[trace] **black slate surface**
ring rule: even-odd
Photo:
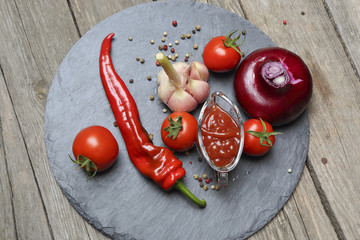
[[[201,210],[177,191],[166,192],[138,172],[129,159],[120,132],[113,126],[114,118],[102,87],[99,74],[98,60],[101,42],[108,33],[114,32],[115,36],[112,42],[112,58],[116,70],[126,83],[138,106],[142,122],[149,133],[153,133],[155,145],[163,145],[160,135],[160,124],[169,113],[164,114],[162,110],[166,108],[157,97],[157,81],[156,76],[160,68],[155,65],[154,57],[157,52],[163,32],[167,32],[166,43],[179,40],[180,44],[174,46],[181,62],[186,53],[192,52],[191,60],[202,61],[202,50],[211,37],[225,35],[233,29],[247,30],[247,38],[241,49],[247,54],[259,48],[276,45],[263,32],[241,17],[222,9],[201,3],[172,1],[168,2],[155,2],[136,6],[117,13],[98,24],[81,38],[68,53],[55,76],[48,97],[45,115],[45,139],[49,161],[55,177],[61,189],[72,205],[88,222],[105,234],[115,239],[244,239],[257,231],[272,219],[283,206],[293,192],[302,173],[307,154],[309,141],[309,123],[307,111],[294,122],[274,130],[285,133],[276,137],[277,144],[268,155],[258,159],[242,156],[240,163],[230,174],[230,182],[228,187],[219,191],[209,190],[205,192],[193,178],[193,174],[213,173],[205,161],[199,162],[196,149],[192,150],[189,155],[182,153],[175,154],[182,160],[187,173],[184,182],[198,197],[206,199],[207,207]],[[87,175],[69,160],[68,154],[72,154],[72,141],[80,130],[91,125],[101,125],[109,129],[118,140],[120,151],[117,162],[111,169],[86,182]],[[211,91],[222,91],[236,102],[233,90],[234,71],[227,74],[211,74],[209,80]],[[191,39],[181,40],[180,34],[190,33],[197,25],[201,25],[201,31],[191,35]],[[136,57],[145,58],[145,63],[136,62]],[[192,47],[195,42],[200,46],[196,52]],[[177,20],[178,26],[172,27],[172,20]],[[197,118],[200,107],[192,113]],[[153,76],[151,82],[145,78],[149,75]],[[149,100],[150,95],[156,96],[154,101]],[[127,81],[134,78],[133,85]],[[129,35],[133,37],[133,41],[128,40]],[[152,39],[157,43],[150,45]],[[288,173],[288,169],[292,169],[292,173]]]

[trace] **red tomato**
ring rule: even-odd
[[[177,111],[169,115],[163,122],[161,128],[161,136],[163,141],[165,145],[172,149],[176,151],[184,151],[188,150],[193,147],[196,141],[197,135],[197,120],[190,114],[186,112]]]
[[[109,130],[101,126],[90,126],[80,131],[76,136],[73,142],[72,150],[76,160],[80,155],[86,157],[84,158],[80,157],[79,161],[86,161],[86,158],[91,160],[89,167],[90,172],[102,171],[108,169],[115,161],[117,157],[119,150],[117,141]],[[82,164],[82,162],[77,162],[78,164]],[[93,166],[95,165],[97,169]]]
[[[250,119],[245,121],[243,125],[245,134],[244,135],[244,145],[243,152],[250,156],[261,156],[265,154],[270,151],[275,143],[275,135],[282,134],[278,132],[273,132],[272,126],[268,123],[264,121],[257,119]],[[265,129],[264,127],[265,124]]]
[[[203,53],[203,57],[204,63],[208,69],[214,72],[227,72],[235,68],[239,63],[241,59],[240,48],[236,45],[236,41],[240,38],[240,34],[236,39],[235,38],[233,43],[231,43],[232,40],[230,39],[231,35],[236,32],[232,32],[225,36],[218,36],[211,39],[207,44],[204,49]],[[224,40],[229,46],[224,46]]]

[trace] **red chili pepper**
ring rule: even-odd
[[[165,190],[169,190],[175,188],[186,195],[195,203],[201,207],[207,206],[205,200],[200,200],[186,188],[181,180],[185,175],[185,170],[182,166],[182,162],[176,158],[172,152],[168,149],[163,147],[154,146],[147,133],[144,129],[140,121],[139,113],[135,102],[125,84],[115,71],[112,62],[110,54],[111,46],[111,40],[115,33],[111,33],[103,40],[101,48],[99,61],[100,67],[100,74],[103,86],[118,126],[125,142],[130,159],[137,169],[145,176],[150,178]]]

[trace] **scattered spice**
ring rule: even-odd
[[[149,135],[150,140],[153,140],[153,134],[151,132]]]
[[[167,50],[168,48],[167,44],[166,46],[165,44],[163,47],[163,50]]]
[[[118,127],[116,120],[113,124],[114,127]]]
[[[151,81],[150,80],[152,79],[150,75],[148,75],[147,78],[147,80]]]
[[[129,82],[130,83],[132,84],[134,81],[133,79],[130,79]]]
[[[194,44],[193,47],[196,51],[198,48],[198,44]]]
[[[288,169],[288,173],[292,173],[292,169]]]
[[[207,174],[205,173],[201,176],[205,179],[207,178]]]
[[[328,163],[328,161],[324,156],[321,160],[321,161],[324,165]]]
[[[136,61],[140,61],[140,57],[136,57]]]
[[[178,45],[179,43],[179,41],[177,40],[175,40],[175,44]]]
[[[151,94],[149,99],[152,101],[154,100],[154,96],[152,95]]]
[[[173,53],[175,52],[175,49],[173,48],[172,47],[170,51]]]
[[[186,56],[184,57],[189,58],[189,54],[188,53],[184,55]]]
[[[156,62],[156,66],[160,66],[160,64],[157,60]]]
[[[131,36],[127,39],[130,41],[134,40],[133,39]]]
[[[305,15],[305,12],[303,11],[301,11],[301,15]]]
[[[194,179],[198,179],[199,175],[197,174],[195,174],[193,175]]]
[[[202,188],[204,187],[204,184],[202,182],[198,185]]]
[[[206,185],[202,188],[206,191],[208,190],[208,186]]]
[[[165,38],[163,36],[161,39],[162,42],[165,42]]]
[[[213,190],[215,190],[215,185],[211,185],[211,187],[209,187]]]
[[[205,181],[208,185],[210,183],[210,179],[206,179]]]
[[[172,59],[172,55],[170,55],[172,54],[168,55],[168,59],[171,60]]]
[[[140,59],[140,63],[144,63],[146,61],[144,59]]]
[[[191,33],[196,34],[196,31],[194,30],[191,31],[193,32]]]
[[[171,59],[172,61],[176,61],[176,57],[174,55]]]
[[[167,111],[168,110],[164,108],[162,111],[164,112],[162,113],[166,113]]]
[[[153,44],[156,42],[153,40],[151,40],[150,43]]]
[[[185,39],[185,35],[183,34],[181,34],[181,39]]]
[[[242,35],[246,35],[246,30],[242,30]]]
[[[200,31],[201,28],[200,25],[198,25],[194,28],[198,31]]]
[[[186,62],[188,62],[188,58],[186,56],[184,60]]]
[[[186,36],[186,38],[190,39],[191,38],[191,34],[187,33]]]
[[[175,28],[177,25],[177,21],[173,21],[172,24]]]
[[[190,161],[189,164],[192,165],[192,161]]]
[[[168,46],[171,47],[172,47],[172,43],[169,43]]]
[[[201,177],[199,177],[196,179],[200,182],[204,181],[203,180]]]
[[[286,25],[287,24],[287,20],[283,20],[283,24]]]
[[[165,32],[162,34],[166,37],[167,36],[167,32]]]
[[[163,48],[162,44],[161,46],[160,44],[158,47],[159,50],[162,50]]]

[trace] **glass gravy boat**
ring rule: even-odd
[[[229,180],[228,173],[236,167],[242,154],[244,142],[244,131],[240,112],[236,105],[226,96],[221,92],[213,92],[204,104],[200,112],[198,123],[197,148],[199,153],[215,171],[215,178],[218,186],[223,187],[227,186]],[[233,157],[227,158],[227,161],[223,162],[223,159],[217,158],[218,162],[214,161],[215,157],[213,156],[221,152],[216,150],[212,152],[207,150],[208,146],[204,146],[212,140],[206,140],[212,138],[217,142],[219,142],[216,136],[220,136],[224,132],[210,132],[204,129],[205,127],[210,125],[207,121],[211,118],[210,114],[213,114],[213,117],[226,115],[231,117],[233,121],[231,123],[233,129],[226,132],[227,136],[232,139],[228,140],[231,141],[236,142],[235,146],[239,149],[233,148],[230,149],[234,149],[231,153]],[[219,109],[223,112],[212,112],[215,108]],[[236,139],[234,139],[234,132],[236,132]],[[211,137],[215,135],[215,139]],[[220,137],[220,142],[223,141]],[[220,161],[222,164],[218,164]],[[229,138],[224,138],[225,140]],[[212,156],[212,160],[210,156]]]

